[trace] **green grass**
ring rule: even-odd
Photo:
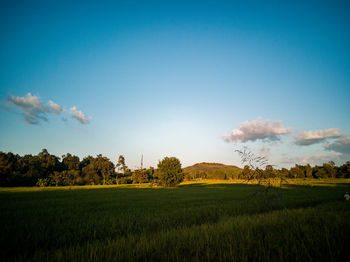
[[[153,188],[149,185],[93,186],[53,188],[0,188],[0,260],[32,261],[217,261],[338,261],[347,254],[347,247],[350,240],[350,201],[345,201],[343,196],[346,191],[350,191],[350,180],[289,180],[286,187],[269,189],[253,184],[243,184],[239,181],[200,181],[182,184],[176,188]]]

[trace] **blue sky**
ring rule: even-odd
[[[341,163],[350,159],[349,141],[350,127],[349,114],[350,78],[350,4],[346,1],[282,1],[172,1],[89,1],[69,3],[73,1],[1,1],[0,8],[0,150],[23,154],[36,154],[43,148],[59,156],[68,152],[82,157],[102,153],[115,162],[120,153],[125,155],[127,163],[131,168],[137,167],[143,153],[145,166],[155,166],[164,156],[177,156],[185,166],[204,161],[240,165],[239,158],[233,149],[247,146],[257,154],[265,153],[271,163],[280,167],[303,163],[319,164],[331,160]],[[24,120],[28,107],[28,93],[42,103],[40,117],[33,125]],[[222,136],[231,134],[232,130],[242,130],[244,136],[232,136],[226,142]],[[56,115],[47,104],[50,100],[62,108]],[[278,134],[272,123],[279,123],[285,130]]]

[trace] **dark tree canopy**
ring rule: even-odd
[[[62,158],[63,159],[62,161],[65,169],[70,170],[79,170],[80,166],[80,160],[78,156],[74,156],[69,153],[66,154],[68,155],[63,155]]]
[[[111,178],[111,174],[114,174],[115,170],[114,171],[115,167],[114,165],[108,158],[103,156],[100,153],[96,158],[89,156],[87,160],[84,162],[88,163],[82,170],[83,175],[86,179],[88,182],[88,184],[110,184],[112,183]]]
[[[181,163],[177,158],[173,157],[165,157],[163,160],[158,163],[158,175],[160,184],[168,187],[175,186],[183,181],[184,177],[184,175],[183,171],[181,167]]]

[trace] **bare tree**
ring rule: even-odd
[[[259,196],[259,200],[263,202],[266,207],[270,205],[273,199],[279,199],[282,203],[283,201],[282,191],[278,189],[280,189],[284,183],[288,183],[285,179],[280,176],[277,179],[270,174],[273,172],[273,165],[270,165],[266,156],[257,156],[250,150],[246,147],[241,148],[234,151],[240,155],[241,162],[244,167],[242,174],[246,182],[253,183],[263,186],[253,192],[248,199]],[[283,202],[282,205],[286,208]]]
[[[248,181],[255,180],[259,183],[257,184],[263,183],[269,181],[265,181],[265,176],[263,171],[268,165],[268,161],[266,157],[264,156],[255,156],[255,154],[250,151],[247,147],[244,147],[240,150],[235,150],[239,155],[241,159],[241,163],[244,165],[246,170],[248,170],[247,167],[249,167],[249,172],[244,172],[244,178]]]

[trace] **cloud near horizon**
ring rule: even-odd
[[[264,146],[260,148],[259,153],[260,153],[259,156],[265,158],[267,158],[270,154],[271,150],[270,147],[268,147]]]
[[[243,142],[260,140],[265,141],[276,141],[280,140],[280,135],[288,134],[292,131],[290,127],[286,128],[282,126],[281,121],[274,122],[270,122],[270,120],[262,120],[258,119],[250,122],[245,122],[240,124],[238,129],[232,130],[231,134],[223,135],[222,138],[227,142]]]
[[[294,135],[295,140],[295,144],[299,145],[306,146],[322,142],[326,140],[327,139],[334,138],[338,138],[344,135],[338,128],[328,128],[330,129],[311,131],[307,131]]]
[[[338,152],[332,152],[334,153],[326,154],[318,154],[310,156],[302,157],[293,157],[291,158],[287,157],[282,160],[281,163],[286,164],[305,164],[303,165],[310,164],[320,164],[334,160],[338,159],[342,154]]]
[[[60,114],[64,111],[62,107],[56,103],[51,100],[48,101],[46,105],[44,105],[39,97],[29,93],[23,97],[19,97],[11,95],[7,100],[7,102],[10,106],[12,105],[18,108],[22,111],[24,121],[28,124],[33,124],[31,125],[39,124],[40,121],[48,121],[47,114]],[[75,106],[70,109],[70,114],[74,115],[74,116],[80,123],[85,124],[89,122],[82,112],[83,111],[77,111]]]
[[[344,154],[346,154],[350,155],[350,135],[343,135],[334,141],[330,143],[328,142],[324,144],[323,145],[323,146],[326,150],[333,151]]]

